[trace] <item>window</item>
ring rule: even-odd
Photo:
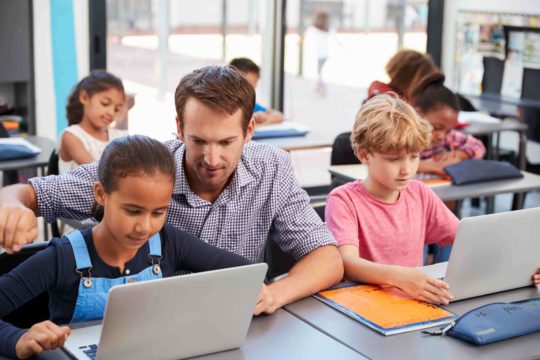
[[[176,132],[175,124],[174,91],[180,79],[185,75],[196,69],[207,65],[228,63],[234,57],[249,57],[260,65],[264,50],[262,32],[267,23],[265,15],[271,0],[209,0],[201,1],[179,0],[107,0],[107,60],[108,70],[122,78],[127,92],[135,94],[135,106],[129,115],[130,133],[140,133],[149,135],[162,140],[173,137]],[[268,95],[264,93],[262,84],[258,84],[258,98],[265,104],[268,100]]]

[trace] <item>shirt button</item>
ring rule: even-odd
[[[128,283],[134,283],[136,281],[135,278],[130,278],[128,281]]]
[[[128,269],[126,269],[125,272],[125,274],[130,274],[130,270]]]

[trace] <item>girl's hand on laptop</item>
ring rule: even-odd
[[[533,274],[532,279],[534,285],[536,285],[540,284],[540,268],[537,269],[535,274]]]
[[[400,267],[397,271],[397,276],[393,285],[399,288],[406,293],[416,299],[426,302],[436,304],[448,304],[453,297],[449,291],[449,285],[445,282],[441,280],[435,279],[413,268],[405,267]]]
[[[70,328],[66,326],[59,326],[48,320],[34,325],[25,333],[18,340],[15,347],[17,358],[21,359],[25,359],[48,350],[54,349],[63,346],[67,338],[71,332]]]

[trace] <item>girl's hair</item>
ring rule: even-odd
[[[390,79],[389,85],[407,98],[408,102],[410,100],[408,90],[412,88],[416,88],[417,83],[428,74],[439,71],[436,65],[430,55],[421,53],[413,50],[401,50],[396,53],[389,61],[386,66],[385,69]]]
[[[68,125],[72,125],[80,123],[83,118],[84,109],[79,99],[81,91],[85,91],[90,97],[97,93],[108,90],[112,88],[116,89],[124,93],[124,88],[121,79],[110,73],[104,70],[94,70],[87,76],[80,81],[73,89],[69,96],[66,108],[66,112],[68,121]]]
[[[431,125],[425,120],[419,117],[414,109],[409,104],[402,100],[393,92],[376,96],[366,102],[360,109],[356,117],[351,136],[351,143],[354,150],[361,148],[369,152],[374,152],[386,154],[393,154],[402,152],[413,153],[419,152],[429,147],[431,140]]]
[[[439,72],[425,76],[419,83],[412,93],[412,104],[417,107],[425,113],[436,109],[441,106],[448,106],[452,109],[457,112],[460,110],[457,98],[453,92],[444,86],[445,75]]]
[[[158,173],[170,176],[173,183],[175,178],[175,165],[173,157],[165,145],[158,141],[149,137],[141,135],[133,135],[113,140],[107,145],[100,159],[97,171],[99,180],[103,186],[106,193],[109,194],[118,189],[118,184],[120,179],[130,176],[152,176]],[[92,209],[92,217],[98,221],[102,221],[104,209],[95,202]]]

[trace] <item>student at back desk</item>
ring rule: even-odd
[[[454,93],[443,85],[445,76],[441,73],[437,73],[426,76],[413,92],[413,102],[419,115],[427,120],[432,126],[431,146],[420,153],[420,161],[419,172],[434,173],[445,176],[444,167],[454,164],[467,159],[482,159],[485,154],[486,150],[482,142],[474,137],[455,130],[458,118],[459,107],[457,99]]]

